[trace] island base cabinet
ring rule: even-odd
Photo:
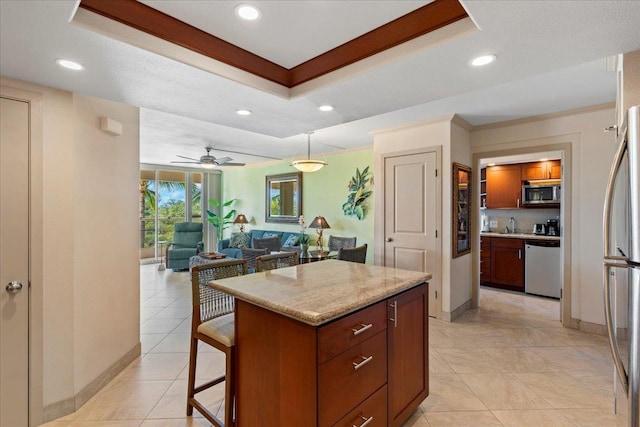
[[[426,399],[429,393],[428,372],[428,289],[426,284],[398,295],[388,300],[388,312],[389,322],[387,331],[388,339],[388,427],[400,427],[414,413],[422,401]]]
[[[366,425],[366,427],[387,427],[387,386],[383,386],[370,397],[359,405],[333,426],[338,427],[349,427]]]
[[[406,421],[428,395],[428,285],[424,283],[394,296],[322,325],[312,326],[236,298],[235,320],[236,344],[236,427],[330,426],[399,426]]]

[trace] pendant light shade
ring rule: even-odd
[[[308,153],[306,160],[297,160],[292,162],[292,166],[298,170],[302,172],[314,172],[319,170],[327,164],[327,162],[320,160],[310,160],[310,137],[313,132],[309,132],[311,133],[307,133],[307,137]]]

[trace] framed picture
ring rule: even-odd
[[[265,199],[265,221],[275,223],[298,223],[299,218],[302,213],[302,172],[282,174],[266,176]]]
[[[452,257],[455,258],[471,252],[470,216],[471,192],[472,187],[471,183],[472,171],[470,167],[457,163],[453,163],[453,184],[452,229]]]

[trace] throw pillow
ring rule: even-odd
[[[265,232],[262,236],[262,238],[276,237],[280,237],[281,235],[281,233],[267,232]]]
[[[250,247],[251,239],[251,234],[242,232],[233,232],[230,238],[229,247],[231,248],[235,248]]]
[[[299,243],[299,239],[296,235],[290,234],[292,235],[289,235],[284,244],[284,246],[295,246]]]

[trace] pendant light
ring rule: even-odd
[[[292,166],[298,170],[302,172],[314,172],[320,170],[323,166],[327,165],[327,162],[320,160],[310,160],[310,137],[313,132],[309,132],[307,135],[307,139],[308,151],[306,160],[297,160],[292,162]]]

